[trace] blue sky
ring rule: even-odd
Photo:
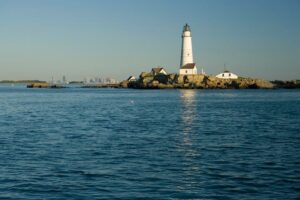
[[[121,80],[126,78],[130,75],[138,75],[143,71],[147,71],[156,66],[164,66],[168,72],[178,73],[180,59],[181,33],[183,25],[187,22],[192,27],[194,59],[199,69],[203,67],[208,74],[216,74],[222,71],[225,62],[228,69],[240,75],[268,79],[300,79],[300,0],[294,0],[172,0],[25,0],[0,0],[0,80],[7,79],[33,79],[50,80],[53,75],[58,80],[65,74],[69,80],[81,80],[85,77],[113,77]]]

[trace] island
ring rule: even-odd
[[[206,89],[271,89],[276,88],[275,84],[269,81],[260,79],[248,78],[240,77],[236,79],[223,79],[208,75],[202,74],[185,75],[173,74],[158,74],[154,75],[153,73],[142,72],[138,80],[132,80],[128,79],[120,83],[120,87],[126,88],[145,89]]]

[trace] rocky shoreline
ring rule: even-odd
[[[274,84],[274,88],[279,89],[300,89],[300,80],[285,81],[275,80],[276,81],[271,81],[272,84]]]
[[[260,79],[245,78],[231,79],[223,79],[212,76],[200,74],[193,75],[189,75],[167,74],[169,75],[159,74],[154,77],[151,73],[147,73],[143,72],[140,76],[138,80],[134,81],[122,81],[119,86],[125,88],[148,89],[208,89],[272,89],[276,87],[274,84],[269,81]]]

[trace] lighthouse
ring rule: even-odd
[[[186,23],[183,29],[182,36],[181,57],[179,74],[184,75],[186,75],[197,74],[197,70],[196,65],[193,60],[192,41],[192,36],[190,26],[187,24]]]

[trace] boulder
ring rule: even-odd
[[[146,72],[142,72],[139,77],[141,78],[139,79],[142,79],[146,77],[150,77],[153,75],[150,73]]]
[[[128,88],[129,86],[129,81],[125,80],[121,82],[120,81],[120,85],[119,83],[120,87],[124,88]]]

